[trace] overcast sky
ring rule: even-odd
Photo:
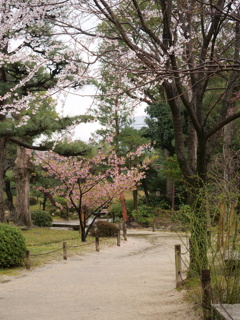
[[[84,86],[80,91],[68,94],[66,98],[64,98],[64,104],[60,102],[57,108],[59,113],[65,116],[67,115],[72,116],[83,114],[87,113],[89,108],[94,105],[94,97],[95,89],[91,86]],[[96,122],[93,123],[81,124],[77,126],[73,133],[73,138],[82,140],[87,142],[91,136],[91,133],[94,133],[101,126]],[[141,116],[145,115],[144,110],[146,105],[142,105],[136,109],[135,116]]]

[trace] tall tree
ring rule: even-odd
[[[175,153],[175,148],[174,133],[171,113],[167,104],[165,103],[151,103],[146,107],[145,111],[147,114],[145,121],[146,125],[143,130],[143,135],[151,140],[154,144],[154,148],[161,149],[163,156],[166,160],[169,156],[173,156]],[[172,179],[166,176],[166,198],[170,201],[172,201],[172,207],[174,210],[175,189],[175,185]],[[186,133],[186,128],[184,132]]]
[[[101,20],[101,29],[91,33],[79,27],[78,31],[89,36],[108,39],[100,57],[96,51],[92,53],[110,64],[114,73],[119,73],[125,76],[125,82],[129,83],[128,94],[134,97],[167,103],[171,112],[174,131],[176,155],[182,172],[194,192],[191,196],[191,203],[195,202],[195,224],[192,230],[192,236],[191,269],[199,273],[201,269],[207,267],[207,256],[206,217],[204,211],[200,209],[204,202],[198,195],[206,180],[210,160],[216,145],[221,142],[219,138],[224,126],[240,117],[238,102],[240,86],[239,78],[240,72],[239,56],[240,48],[240,8],[239,1],[233,0],[176,1],[172,0],[147,1],[127,0],[116,1],[94,0],[92,2],[80,3],[75,7],[81,12],[90,12]],[[188,134],[184,134],[183,126],[182,107],[186,111],[188,118]],[[231,114],[227,111],[231,108],[233,110]]]
[[[79,77],[83,73],[79,55],[68,47],[64,46],[61,40],[60,42],[56,35],[56,26],[53,22],[54,18],[66,16],[68,11],[64,1],[56,1],[52,4],[47,1],[37,1],[6,0],[1,2],[0,7],[1,16],[0,23],[1,28],[0,37],[0,121],[1,125],[0,142],[0,157],[2,165],[6,156],[6,147],[8,140],[19,145],[25,145],[30,141],[27,141],[26,136],[33,137],[36,133],[40,133],[43,122],[37,124],[32,122],[33,128],[26,128],[25,124],[30,122],[29,118],[33,115],[30,111],[31,109],[31,101],[35,103],[34,110],[41,106],[43,101],[67,86],[78,87],[81,83]],[[3,221],[4,216],[3,203],[4,166],[0,165],[0,221]],[[36,99],[36,92],[40,92],[43,94]],[[61,124],[57,125],[60,129]]]
[[[56,140],[54,136],[58,133],[64,133],[65,130],[74,123],[81,122],[89,118],[86,116],[64,117],[60,117],[57,113],[51,99],[47,99],[43,100],[37,110],[35,110],[35,102],[40,103],[36,98],[30,105],[27,111],[29,118],[23,124],[21,114],[26,112],[22,111],[18,118],[20,119],[9,119],[5,121],[3,130],[9,132],[16,137],[9,138],[17,145],[17,156],[14,167],[14,180],[16,188],[16,215],[11,212],[11,218],[16,224],[30,226],[31,224],[31,218],[29,210],[29,181],[31,169],[25,147],[26,148],[31,149],[35,149],[33,142],[35,138],[41,138],[41,143],[44,145],[38,149],[46,150],[52,148],[56,151],[62,154],[68,155],[69,153],[74,154],[82,154],[89,149],[86,145],[81,145],[81,148],[70,150],[72,145],[69,141],[67,147],[62,143]],[[12,197],[10,188],[8,188],[8,202],[11,206],[11,209],[15,211],[15,209],[11,200]],[[7,170],[12,169],[14,165],[5,167]],[[12,152],[10,157],[15,158],[15,154]],[[5,163],[10,162],[5,159]]]
[[[98,107],[93,110],[102,128],[96,131],[97,134],[104,138],[102,139],[111,138],[109,143],[119,157],[126,156],[131,152],[135,152],[137,148],[147,143],[147,140],[141,136],[139,132],[131,126],[133,124],[134,112],[136,105],[126,94],[118,94],[119,90],[121,92],[124,85],[122,76],[118,74],[112,75],[111,71],[106,63],[102,63],[100,67],[102,77],[102,81],[98,85],[99,90],[98,97]],[[124,193],[120,194],[120,200],[122,208],[122,215],[125,222],[129,220]],[[133,197],[136,210],[137,208],[137,189],[133,189]],[[128,170],[129,169],[137,164],[135,159],[135,162],[133,159],[127,163]],[[141,159],[138,159],[137,162],[139,163]],[[118,168],[121,172],[121,167]]]
[[[123,151],[121,147],[121,142],[122,130],[131,124],[132,121],[130,117],[133,111],[133,105],[129,105],[129,97],[126,95],[118,94],[117,92],[121,91],[121,87],[123,86],[123,83],[121,75],[112,75],[107,65],[108,64],[103,63],[101,67],[102,80],[99,84],[95,82],[99,89],[98,103],[98,107],[93,110],[102,128],[95,132],[99,135],[104,139],[111,138],[111,142],[110,143],[119,157],[123,156]],[[122,209],[122,216],[125,223],[129,219],[126,205],[124,192],[120,193],[120,201]],[[121,172],[121,168],[119,165],[119,172]]]
[[[29,160],[26,154],[26,149],[22,147],[18,146],[17,149],[17,157],[15,163],[14,174],[14,178],[16,186],[16,199],[17,203],[16,210],[16,215],[15,219],[18,224],[23,225],[30,227],[31,223],[31,217],[29,211],[29,189],[30,171],[30,167]]]

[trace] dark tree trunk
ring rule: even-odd
[[[0,222],[4,222],[4,213],[5,215],[4,208],[4,178],[5,170],[4,172],[5,155],[6,139],[4,138],[0,138]]]
[[[142,182],[143,189],[146,201],[146,203],[148,206],[150,202],[149,199],[149,194],[147,186],[146,179],[143,179]]]
[[[18,146],[17,151],[17,158],[15,162],[14,175],[16,186],[16,224],[20,225],[24,225],[30,227],[31,225],[31,220],[29,206],[29,182],[30,178],[29,171],[29,162],[28,157],[26,154],[26,149]]]
[[[81,234],[81,240],[82,242],[86,242],[87,233],[86,230],[86,223],[85,214],[83,210],[81,209],[78,210],[79,222],[79,231]]]
[[[208,260],[207,256],[208,244],[208,238],[207,234],[208,228],[208,216],[206,208],[205,193],[204,187],[205,187],[206,178],[208,161],[206,148],[207,144],[206,140],[204,136],[199,135],[198,140],[197,163],[197,175],[191,179],[190,187],[192,191],[190,191],[190,204],[192,208],[194,214],[192,218],[191,228],[190,247],[190,264],[189,269],[190,271],[189,276],[195,276],[201,274],[201,271],[208,268]]]
[[[173,180],[168,177],[166,177],[166,198],[170,201],[172,201],[173,197],[174,184]],[[164,156],[165,161],[170,155],[170,152],[166,149],[163,150]]]
[[[45,211],[46,210],[46,206],[47,198],[45,191],[44,194],[42,204],[42,210]]]
[[[86,242],[86,232],[84,227],[81,231],[81,240],[82,242]]]
[[[5,190],[7,198],[7,205],[10,212],[10,220],[13,221],[15,220],[15,207],[13,203],[13,196],[11,190],[11,182],[7,180],[5,182]]]
[[[172,196],[171,203],[172,215],[174,213],[175,209],[175,185],[173,181],[172,186]]]
[[[121,193],[120,197],[120,201],[122,209],[122,213],[123,221],[126,222],[129,220],[127,209],[125,199],[124,193]]]
[[[138,190],[137,189],[132,191],[133,196],[134,210],[138,210]]]

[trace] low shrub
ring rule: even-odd
[[[119,223],[122,219],[122,207],[120,201],[115,202],[117,203],[112,204],[108,211],[108,215],[114,220],[112,221],[119,221]],[[132,213],[134,210],[134,204],[133,199],[126,199],[125,201],[128,214],[128,215],[130,219],[133,217]],[[138,201],[138,206],[141,206],[143,202],[142,201],[140,198]]]
[[[42,210],[40,210],[32,212],[31,217],[34,224],[35,225],[41,227],[50,227],[52,224],[52,219],[51,215],[47,212]]]
[[[105,221],[102,221],[100,220],[96,222],[96,229],[92,231],[92,235],[94,236],[105,237],[112,237],[117,236],[117,234],[119,229],[117,225],[113,223]]]
[[[32,196],[29,198],[29,205],[32,206],[37,204],[38,202],[36,198]]]
[[[26,247],[25,240],[23,236],[19,230],[17,228],[10,225],[2,224],[0,224],[0,267],[3,268],[16,267],[22,265],[23,263],[26,251]]]
[[[57,203],[61,205],[63,207],[59,210],[60,209],[56,210],[56,207],[51,205],[48,206],[49,208],[50,213],[55,214],[53,215],[59,216],[64,219],[69,219],[69,216],[76,210],[73,208],[68,208],[67,201],[65,198],[56,196],[54,199],[56,202]]]
[[[155,211],[154,208],[146,205],[142,205],[138,207],[138,210],[134,210],[132,211],[132,215],[135,221],[140,224],[144,226],[149,227],[150,226],[155,215]]]
[[[122,210],[121,206],[119,202],[115,203],[113,203],[109,209],[108,212],[109,218],[110,216],[113,220],[114,221],[121,220],[122,218]]]

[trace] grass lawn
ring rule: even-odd
[[[26,241],[27,250],[31,251],[30,252],[30,264],[31,268],[33,268],[49,263],[56,261],[59,261],[63,259],[63,242],[67,242],[67,252],[68,258],[74,255],[83,255],[89,252],[93,252],[96,250],[95,243],[95,238],[91,236],[87,236],[87,242],[83,243],[81,242],[80,235],[78,231],[68,230],[58,230],[47,228],[31,228],[26,231],[21,230],[22,233]],[[25,269],[25,265],[21,267],[8,269],[0,269],[0,282],[1,280],[1,276],[8,275],[8,276],[17,274]],[[100,238],[100,250],[104,248],[104,247],[116,245],[116,238]]]

